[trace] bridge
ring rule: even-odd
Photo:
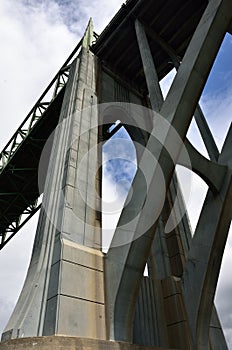
[[[128,0],[100,35],[95,35],[91,19],[82,39],[1,153],[0,188],[0,221],[1,249],[5,246],[37,210],[41,209],[31,260],[24,286],[16,306],[2,336],[1,350],[9,349],[16,344],[17,348],[31,349],[32,343],[46,348],[47,343],[65,348],[73,346],[95,349],[158,349],[205,350],[228,349],[214,303],[214,297],[224,249],[231,220],[232,173],[231,152],[232,128],[228,132],[220,153],[198,102],[216,56],[226,32],[231,30],[232,12],[232,0],[167,0]],[[101,180],[101,146],[123,126],[135,145],[138,168],[121,214],[108,253],[102,253]],[[209,187],[195,233],[192,237],[175,172],[176,163],[189,168],[200,176]],[[185,135],[194,116],[209,155],[208,160],[196,150]],[[174,68],[177,72],[174,81],[165,100],[162,94],[159,81]],[[42,151],[53,130],[48,157],[43,165],[43,174],[38,170]],[[143,273],[146,263],[148,267],[148,276],[144,278]],[[37,200],[43,192],[42,206]]]
[[[139,51],[136,41],[133,25],[133,18],[139,16],[141,22],[148,24],[147,31],[151,48],[156,64],[158,74],[160,80],[173,69],[174,63],[170,61],[170,53],[174,57],[181,59],[184,54],[208,1],[169,1],[165,8],[160,1],[154,2],[150,0],[143,2],[129,0],[121,9],[99,37],[95,34],[95,42],[90,49],[105,63],[105,67],[111,69],[134,86],[138,87],[142,94],[148,93]],[[43,184],[38,189],[38,165],[41,154],[47,139],[57,125],[58,121],[71,62],[77,57],[81,44],[81,40],[26,117],[0,154],[0,241],[1,250],[21,228],[41,207],[40,196],[43,191]]]

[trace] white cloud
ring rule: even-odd
[[[104,176],[104,185],[102,195],[103,200],[102,205],[102,210],[104,214],[103,217],[103,235],[102,239],[103,243],[103,251],[107,251],[109,247],[111,241],[120,215],[122,210],[123,205],[125,201],[125,194],[119,193],[116,189],[116,185],[109,173]],[[114,210],[111,209],[113,205]]]
[[[95,30],[99,35],[105,27],[109,21],[119,9],[123,1],[119,0],[110,0],[112,1],[104,0],[96,1],[98,0],[92,0],[91,2],[83,0],[73,0],[75,1],[65,0],[62,6],[62,1],[55,1],[59,3],[63,13],[67,12],[72,15],[73,20],[71,22],[71,29],[75,31],[79,28],[85,26],[87,21],[90,16],[93,18]],[[67,19],[70,24],[70,14]],[[67,3],[70,5],[67,7]]]
[[[166,77],[162,79],[161,83],[160,81],[161,88],[164,98],[165,99],[167,95],[174,78],[175,78],[176,72],[175,68],[174,70],[173,68]]]
[[[231,303],[232,287],[231,271],[232,261],[232,224],[230,228],[230,233],[224,253],[218,284],[218,287],[216,292],[216,296],[215,300],[217,308],[226,337],[228,343],[229,349],[232,349],[232,307]]]
[[[74,35],[70,33],[60,17],[56,15],[48,5],[46,13],[42,5],[35,8],[25,7],[21,1],[10,1],[2,0],[0,8],[0,29],[1,51],[5,55],[1,54],[1,75],[0,79],[1,97],[1,114],[4,121],[4,127],[1,132],[1,142],[0,146],[3,147],[39,97],[62,64],[75,45],[77,40]]]
[[[113,138],[106,142],[103,148],[103,187],[102,192],[103,230],[103,250],[107,251],[118,221],[130,187],[132,180],[134,177],[136,169],[136,155],[135,148],[126,131],[121,129],[120,132],[121,137],[116,133]]]

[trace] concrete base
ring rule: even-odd
[[[169,350],[164,348],[156,347],[147,347],[121,342],[116,342],[101,340],[90,339],[86,338],[59,336],[48,336],[46,337],[39,337],[21,338],[10,340],[0,343],[0,350],[29,350],[33,349],[40,350]]]

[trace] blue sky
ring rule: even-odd
[[[230,34],[227,34],[224,39],[224,41],[220,51],[215,62],[214,63],[213,69],[211,73],[206,86],[204,90],[204,94],[212,93],[212,92],[216,94],[226,92],[226,90],[230,88],[231,84],[230,84],[232,76],[231,66],[232,44],[232,39]]]
[[[3,126],[0,131],[0,148],[3,148],[42,92],[80,39],[90,16],[93,17],[96,32],[100,33],[120,6],[122,2],[118,0],[93,0],[89,2],[82,0],[38,0],[0,0],[0,30],[1,50],[0,65],[1,69],[0,84],[1,121]],[[232,87],[231,83],[232,71],[232,37],[227,34],[201,99],[203,109],[218,144],[220,148],[232,118]],[[26,272],[35,231],[36,221],[36,216],[28,224],[9,244],[0,254],[0,278],[2,282],[0,293],[0,332],[5,325],[20,291]],[[118,150],[124,160],[107,160],[112,150],[109,143],[104,150],[106,163],[105,172],[105,201],[109,203],[108,208],[112,199],[112,192],[116,198],[117,205],[115,210],[119,212],[126,195],[131,174],[135,172],[134,156],[125,143],[124,149]],[[231,302],[232,286],[230,267],[232,263],[231,251],[232,247],[231,234],[225,252],[216,300],[228,342],[232,348],[232,306]],[[199,201],[195,194],[200,194],[202,203],[207,189],[202,180],[194,176],[193,190],[188,203],[193,229],[196,223],[196,219],[199,214]],[[206,153],[193,122],[189,136],[192,141],[201,152]],[[114,214],[106,223],[115,225],[118,216]],[[165,91],[172,77],[172,73],[162,84]],[[121,131],[118,136],[125,139],[125,135]]]

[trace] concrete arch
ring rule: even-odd
[[[213,192],[219,192],[222,185],[224,177],[226,173],[226,166],[209,160],[199,153],[195,147],[189,142],[187,137],[185,141],[185,146],[188,152],[191,161],[188,165],[183,158],[181,152],[178,160],[178,164],[182,165],[188,168],[191,166],[190,170],[194,171],[197,175],[201,177]]]
[[[188,128],[190,123],[200,95],[207,79],[209,72],[229,24],[231,20],[231,15],[225,17],[225,13],[231,13],[232,7],[230,1],[210,1],[207,8],[193,37],[167,97],[159,113],[169,121],[172,126],[178,131],[181,138],[185,139]],[[108,312],[109,328],[108,332],[111,339],[118,339],[126,341],[131,341],[131,327],[134,305],[134,301],[138,293],[138,289],[147,257],[149,253],[154,234],[155,223],[151,228],[139,238],[133,241],[134,235],[131,236],[132,241],[126,245],[110,249],[107,255],[106,266],[106,278],[108,278],[108,285],[106,285],[108,292],[113,288],[113,292],[108,297],[109,308]],[[158,176],[156,170],[152,175],[152,182],[146,197],[139,198],[138,206],[141,206],[141,214],[136,225],[131,227],[131,232],[140,232],[149,217],[153,215],[154,207],[155,206],[153,198],[155,191],[159,185],[157,181]],[[174,169],[171,164],[165,164],[166,161],[163,148],[156,151],[156,159],[166,170],[165,175],[168,186],[169,185]],[[139,175],[133,179],[139,190]],[[180,148],[176,147],[176,161],[178,158]],[[116,231],[116,236],[120,235],[120,231]],[[133,289],[132,293],[127,292]],[[207,54],[207,63],[205,58]]]
[[[135,146],[137,157],[137,164],[141,157],[142,148],[146,146],[149,136],[148,130],[152,128],[152,116],[149,109],[143,106],[132,104],[134,103],[127,103],[115,102],[117,103],[104,104],[100,107],[104,110],[102,110],[102,114],[103,128],[106,124],[106,127],[111,125],[120,120],[121,124],[126,130]],[[139,147],[140,144],[143,147]]]

